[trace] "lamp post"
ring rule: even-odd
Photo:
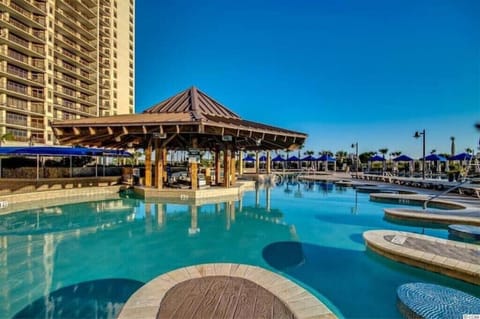
[[[358,142],[356,142],[351,145],[352,148],[356,147],[355,148],[355,166],[356,178],[358,178]]]
[[[420,132],[421,131],[416,131],[414,135],[414,138],[419,138],[421,135],[422,137],[423,152],[422,163],[422,179],[425,179],[425,129],[424,129]]]

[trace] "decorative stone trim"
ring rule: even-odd
[[[327,307],[311,294],[301,287],[284,277],[259,267],[241,264],[219,263],[213,264],[204,264],[180,268],[170,272],[163,274],[149,282],[132,295],[123,308],[118,318],[121,319],[133,319],[137,318],[148,319],[152,319],[156,318],[162,300],[170,289],[180,283],[191,279],[212,276],[227,276],[244,278],[253,282],[264,288],[279,298],[291,310],[295,317],[300,319],[307,318],[322,318],[326,319],[337,318]]]
[[[394,208],[389,208],[384,210],[385,217],[395,220],[417,221],[426,222],[432,222],[444,224],[464,224],[469,225],[480,226],[480,215],[472,212],[471,213],[463,212],[448,212],[448,211],[440,213],[436,211],[422,211],[410,209]]]
[[[447,257],[441,254],[436,254],[418,249],[409,248],[403,245],[408,238],[415,238],[430,242],[433,245],[437,245],[438,247],[453,248],[458,251],[466,250],[473,251],[480,257],[480,247],[477,245],[432,237],[413,233],[387,230],[373,230],[362,233],[368,248],[377,253],[393,260],[459,279],[475,284],[480,284],[480,265],[477,263],[473,263],[458,259],[451,256]],[[391,241],[386,239],[392,237]]]

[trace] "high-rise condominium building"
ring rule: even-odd
[[[134,0],[0,0],[0,138],[13,137],[14,141],[7,144],[54,144],[54,136],[48,124],[51,119],[69,119],[134,113]]]

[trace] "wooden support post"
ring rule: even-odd
[[[216,185],[220,185],[220,152],[217,148],[217,150],[215,150],[215,183]]]
[[[260,162],[259,157],[259,153],[257,150],[255,153],[255,174],[259,175],[259,166]]]
[[[190,169],[191,188],[193,190],[197,190],[198,188],[198,176],[197,172],[198,168],[198,164],[195,162],[191,162],[189,163]]]
[[[152,185],[152,167],[151,162],[152,152],[151,143],[149,142],[145,150],[145,186],[147,187],[151,187]]]
[[[163,172],[163,180],[164,184],[168,182],[167,165],[167,149],[168,148],[164,147],[162,149],[162,154]]]
[[[159,189],[163,189],[163,185],[164,181],[163,182],[164,170],[164,148],[162,148],[157,145],[155,152],[155,186]]]
[[[269,151],[267,151],[266,162],[266,167],[267,175],[271,174],[271,152]]]
[[[231,171],[230,177],[231,175],[230,184],[232,186],[234,186],[236,182],[236,161],[235,156],[236,152],[234,151],[231,152],[230,173]]]
[[[243,151],[240,151],[239,154],[239,176],[243,175]]]
[[[224,151],[224,163],[223,172],[224,174],[223,185],[225,188],[229,188],[230,186],[230,171],[231,159],[230,152],[227,147]]]

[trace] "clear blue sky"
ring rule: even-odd
[[[193,85],[246,119],[308,133],[305,150],[351,151],[351,142],[358,142],[360,152],[387,148],[391,151],[401,151],[412,156],[421,156],[422,142],[412,137],[415,131],[425,129],[427,154],[434,148],[439,152],[450,152],[450,136],[455,136],[457,153],[468,147],[477,149],[480,132],[473,127],[480,119],[480,0],[253,0],[230,1],[220,0],[136,0],[136,113]]]

